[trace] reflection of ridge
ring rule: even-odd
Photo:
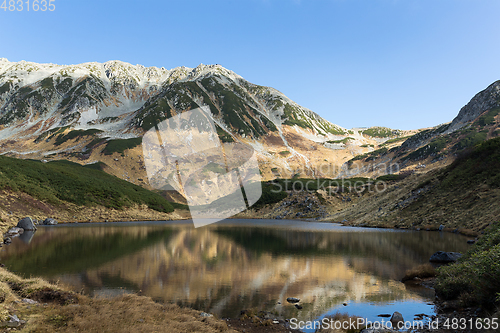
[[[301,318],[307,314],[318,315],[327,309],[349,299],[358,300],[372,295],[389,300],[400,299],[405,292],[403,286],[397,283],[386,283],[369,274],[359,274],[348,267],[343,257],[313,256],[274,255],[265,251],[259,253],[246,249],[230,238],[207,229],[182,229],[167,242],[160,243],[133,255],[101,267],[98,271],[112,271],[119,272],[146,293],[156,299],[179,302],[187,306],[204,306],[199,309],[218,314],[229,315],[228,311],[239,311],[250,302],[253,306],[281,312],[291,310],[282,306],[276,306],[277,301],[283,302],[289,295],[297,296],[307,303],[315,303],[314,307],[300,314]]]
[[[86,273],[80,274],[81,281],[85,286],[86,291],[93,295],[97,295],[99,290],[116,290],[117,293],[131,293],[136,292],[140,290],[139,286],[138,286],[127,279],[122,278],[118,272],[113,274],[106,272],[99,272],[95,273]]]
[[[329,233],[288,231],[290,230],[234,228],[216,227],[215,232],[232,240],[249,250],[257,254],[267,252],[276,255],[284,255],[293,254],[303,256],[313,255],[318,256],[344,255],[349,257],[353,268],[360,272],[371,272],[381,277],[399,280],[403,277],[407,269],[412,268],[415,262],[422,263],[426,262],[432,253],[439,250],[439,246],[425,233],[391,232],[382,232],[376,235],[372,233],[358,232],[333,232]],[[394,262],[399,262],[396,268]]]
[[[173,231],[167,229],[138,233],[138,234],[118,232],[110,233],[104,233],[100,236],[95,233],[86,233],[84,228],[79,229],[75,228],[72,230],[72,235],[61,241],[48,242],[39,248],[35,247],[30,247],[24,252],[20,254],[14,254],[3,261],[9,268],[27,276],[40,274],[39,267],[43,267],[43,274],[47,277],[52,277],[61,274],[75,273],[95,268],[116,260],[124,256],[135,253],[147,247],[168,237]]]
[[[36,260],[42,257],[60,267],[61,275],[52,276],[78,288],[94,289],[96,293],[112,291],[114,286],[126,287],[125,291],[138,290],[158,301],[177,303],[224,316],[237,316],[240,310],[252,307],[301,318],[313,318],[345,301],[356,300],[377,302],[416,298],[419,292],[406,290],[402,284],[388,279],[401,273],[427,259],[427,253],[443,246],[424,233],[362,233],[308,232],[273,229],[213,226],[199,229],[182,226],[170,228],[144,225],[140,227],[76,228],[61,228],[57,237],[52,237],[47,228],[40,231],[40,238],[35,236],[30,247],[13,256],[13,248],[4,248],[2,258],[36,269],[40,267]],[[104,246],[112,247],[113,258],[103,252],[98,254],[109,258],[96,266],[96,262],[75,274],[62,270],[67,263],[53,260],[74,261],[74,258],[59,257],[55,254],[73,254],[72,247],[77,239],[88,239],[87,243],[78,243],[80,255],[88,249],[99,250]],[[306,306],[300,313],[286,303],[286,297],[299,297]],[[456,239],[462,243],[466,245],[460,237]]]

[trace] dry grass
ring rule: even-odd
[[[403,277],[401,281],[404,282],[412,280],[415,278],[419,278],[422,279],[427,278],[434,277],[437,275],[436,271],[432,265],[428,263],[421,265],[409,270],[407,270],[405,276]]]
[[[205,318],[200,316],[200,312],[175,305],[164,305],[156,303],[150,298],[136,295],[125,295],[110,299],[92,298],[67,291],[61,286],[51,284],[39,278],[24,279],[0,267],[0,321],[8,321],[8,315],[16,315],[27,323],[21,328],[20,332],[236,332],[229,329],[226,323],[213,317]],[[37,305],[32,305],[22,302],[21,298],[28,298],[38,301]]]
[[[28,323],[29,328],[37,332],[171,332],[235,332],[228,328],[225,322],[212,317],[206,318],[201,317],[198,311],[179,307],[175,305],[164,305],[156,303],[147,297],[132,295],[124,295],[111,299],[92,299],[85,297],[79,297],[78,304],[65,306],[53,305],[44,309],[39,317],[35,318]]]

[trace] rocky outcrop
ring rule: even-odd
[[[496,81],[484,90],[475,95],[467,105],[462,108],[456,118],[452,122],[450,126],[447,130],[447,133],[450,133],[462,127],[468,123],[474,120],[478,117],[484,112],[491,109],[496,108],[500,106],[500,81]]]
[[[462,255],[461,253],[455,252],[449,252],[439,251],[435,253],[430,257],[429,261],[435,263],[449,263],[457,261]]]

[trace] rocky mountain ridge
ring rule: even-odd
[[[0,153],[23,158],[46,159],[69,159],[82,164],[88,164],[100,161],[110,165],[123,156],[110,156],[117,151],[104,150],[112,142],[125,145],[125,149],[117,150],[120,154],[137,146],[145,132],[163,120],[185,111],[204,106],[209,108],[222,142],[240,141],[252,145],[256,151],[265,178],[289,177],[299,173],[311,176],[318,175],[319,166],[328,161],[330,172],[322,175],[332,177],[342,164],[353,156],[374,150],[376,146],[391,138],[399,137],[411,133],[380,128],[348,130],[332,123],[294,102],[276,89],[252,84],[233,72],[219,65],[200,65],[195,68],[180,67],[169,70],[164,68],[137,66],[118,61],[64,66],[51,64],[39,64],[22,61],[15,63],[1,58],[0,63]],[[143,185],[139,180],[145,176],[127,169],[113,172],[117,175]],[[130,153],[136,160],[140,160],[140,152]],[[124,174],[135,173],[132,177]]]
[[[432,128],[423,130],[413,136],[406,138],[402,144],[392,147],[387,146],[392,140],[386,141],[381,148],[370,153],[357,156],[347,162],[344,166],[347,171],[343,174],[351,176],[373,176],[377,165],[397,165],[399,171],[408,172],[425,172],[431,169],[440,168],[450,163],[465,150],[469,149],[483,142],[500,136],[500,81],[496,81],[474,96],[467,105],[462,108],[457,116],[449,123],[439,125]]]

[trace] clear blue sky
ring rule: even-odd
[[[303,106],[311,109],[332,122],[347,128],[379,125],[403,129],[423,128],[452,120],[463,106],[478,92],[499,79],[500,31],[499,25],[500,1],[496,0],[180,0],[147,1],[87,0],[55,0],[55,12],[12,12],[0,10],[0,56],[15,61],[50,62],[60,64],[73,64],[92,61],[122,60],[134,64],[172,68],[179,66],[195,67],[199,64],[220,64],[234,71],[251,82],[276,88]]]

